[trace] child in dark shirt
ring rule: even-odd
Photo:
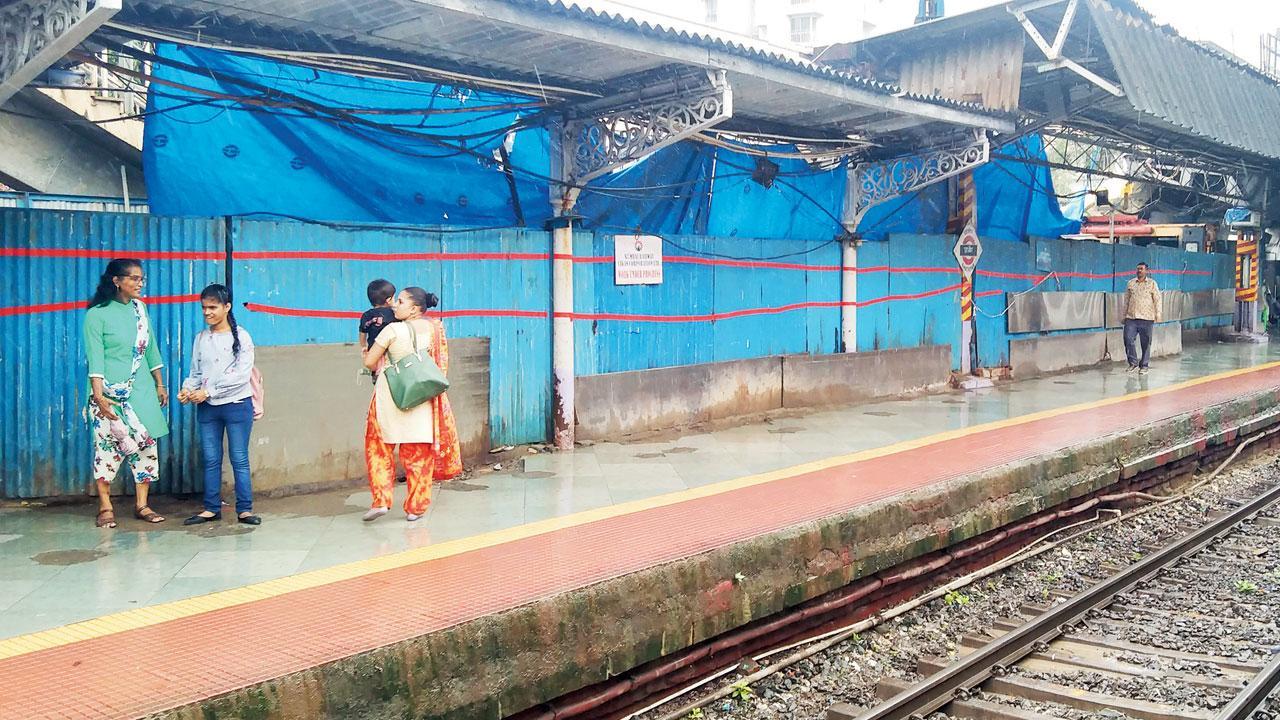
[[[363,313],[360,319],[358,341],[362,356],[371,348],[377,336],[391,323],[396,322],[391,302],[396,293],[395,285],[384,279],[376,279],[368,284],[367,293],[371,308]]]

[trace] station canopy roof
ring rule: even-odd
[[[1215,46],[1195,42],[1158,23],[1134,0],[1020,0],[916,25],[906,29],[831,48],[824,56],[832,63],[887,82],[900,83],[910,89],[963,98],[975,89],[986,106],[1020,110],[1040,119],[1058,119],[1069,125],[1169,152],[1210,159],[1222,165],[1273,169],[1280,165],[1280,82]],[[1000,62],[1013,58],[1013,95],[984,96],[985,88],[961,87],[965,75],[1001,72]],[[1020,14],[1037,29],[1046,45],[1053,45],[1066,18],[1060,61],[1049,58],[1027,30]],[[1013,38],[1015,53],[993,46],[992,38]],[[940,61],[927,68],[919,58],[938,56]],[[982,53],[993,49],[1004,52],[999,58]],[[1118,94],[1104,90],[1107,83],[1122,91]]]
[[[891,83],[870,80],[786,53],[584,9],[554,0],[272,0],[124,0],[124,8],[112,19],[111,28],[141,28],[186,39],[219,45],[368,57],[521,85],[525,91],[572,102],[575,98],[608,97],[631,92],[663,75],[678,77],[706,70],[725,70],[733,95],[733,116],[721,129],[836,139],[859,138],[887,147],[907,135],[940,137],[983,128],[1002,134],[1015,130],[1012,115],[976,104],[908,92]]]

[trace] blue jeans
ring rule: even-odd
[[[222,405],[203,403],[198,406],[198,419],[201,439],[204,476],[203,504],[206,511],[218,514],[221,510],[222,443],[224,432],[228,440],[228,453],[234,476],[237,514],[252,511],[252,493],[249,460],[249,442],[253,421],[252,399],[247,398],[239,401]]]
[[[1130,367],[1148,368],[1149,352],[1152,341],[1153,321],[1128,318],[1124,320],[1123,335],[1127,362]],[[1139,357],[1135,343],[1140,345],[1141,353]]]

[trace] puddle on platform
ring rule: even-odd
[[[52,566],[67,566],[95,561],[108,555],[106,551],[94,549],[75,549],[71,550],[57,550],[40,553],[30,557],[33,561],[41,565]]]
[[[665,457],[665,452],[647,452],[645,453],[640,453],[635,455],[636,458],[641,459],[653,459]]]
[[[206,523],[194,526],[185,526],[196,528],[191,533],[204,538],[229,537],[247,534],[253,531],[253,527],[239,523],[228,523],[224,521]]]
[[[965,400],[953,399],[945,399],[940,402],[947,404],[965,404]]]
[[[680,446],[676,446],[667,450],[665,453],[669,455],[674,454],[686,454],[696,452],[698,448],[692,447]]]
[[[514,477],[522,479],[546,479],[556,477],[556,473],[551,471],[520,471],[512,474]]]
[[[879,417],[889,417],[894,416],[898,413],[889,412],[885,411],[867,411],[863,414],[867,415]]]
[[[1053,384],[1060,385],[1072,385],[1077,384],[1073,381],[1068,381],[1061,380],[1057,381],[1053,381]]]
[[[793,434],[801,432],[801,428],[791,427],[781,427],[783,428],[778,428],[767,431],[772,434]]]
[[[487,490],[490,486],[464,482],[455,480],[441,483],[435,486],[438,490],[447,491],[471,492]]]

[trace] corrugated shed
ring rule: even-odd
[[[419,286],[440,296],[446,331],[450,337],[484,336],[491,338],[490,424],[495,444],[545,442],[550,414],[550,234],[545,232],[517,229],[458,231],[453,229],[380,226],[338,228],[287,221],[234,220],[231,227],[234,256],[234,292],[237,303],[251,303],[239,318],[260,346],[320,343],[355,343],[360,313],[369,308],[365,290],[371,279],[386,278],[398,287]],[[351,373],[359,371],[358,356],[353,346]]]
[[[1090,0],[1089,6],[1099,34],[1131,106],[1141,113],[1171,124],[1179,131],[1239,150],[1274,159],[1280,158],[1280,85],[1260,74],[1175,34],[1169,29],[1158,27],[1121,12],[1101,0]]]
[[[905,90],[922,95],[935,95],[963,101],[978,101],[986,107],[1007,111],[1017,110],[1020,97],[1022,66],[1025,42],[1021,31],[1011,31],[951,44],[940,44],[929,51],[905,55],[900,66],[898,82]]]
[[[0,192],[0,207],[79,211],[116,212],[124,212],[144,214],[149,212],[149,206],[146,200],[131,201],[127,210],[123,198],[103,198],[97,197],[11,192]]]
[[[88,488],[91,457],[90,434],[82,414],[86,403],[87,373],[82,340],[83,308],[107,262],[114,257],[137,257],[143,260],[152,321],[166,366],[165,377],[172,394],[187,369],[184,360],[195,333],[204,326],[197,309],[181,298],[197,294],[205,284],[223,281],[222,222],[208,219],[155,217],[150,215],[0,209],[0,374],[0,409],[5,419],[0,425],[0,488],[4,497],[18,498],[84,494]],[[195,492],[201,488],[194,412],[175,404],[170,410],[171,435],[160,442],[162,466],[159,492]]]

